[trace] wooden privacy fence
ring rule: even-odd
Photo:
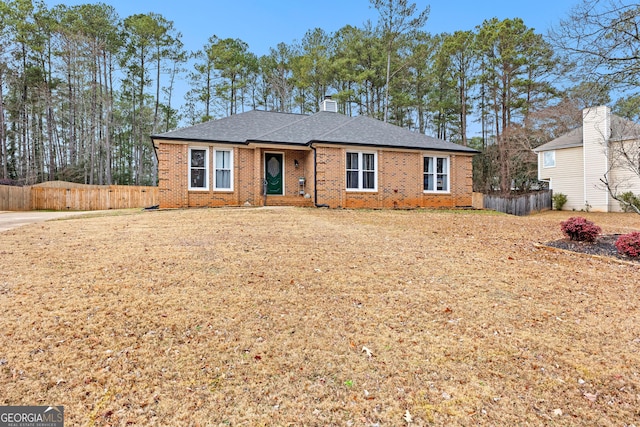
[[[4,185],[0,185],[0,211],[22,211],[31,210],[31,187],[21,187]]]
[[[157,187],[113,185],[109,186],[83,185],[55,182],[22,187],[0,186],[0,210],[24,211],[29,210],[75,210],[80,211],[137,208],[150,207],[158,204],[159,192]]]
[[[516,196],[509,196],[483,195],[483,208],[490,209],[501,212],[514,215],[523,216],[536,212],[552,209],[552,190],[547,190]]]

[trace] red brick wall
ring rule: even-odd
[[[160,204],[160,208],[169,208],[184,207],[188,206],[188,193],[187,189],[188,181],[188,146],[180,144],[167,144],[163,143],[158,145],[158,161]]]
[[[209,150],[209,191],[188,191],[188,145],[158,142],[160,207],[165,208],[232,206],[242,206],[246,204],[260,206],[265,204],[262,183],[264,175],[264,151],[284,153],[285,191],[284,196],[268,196],[266,205],[312,206],[314,201],[314,167],[313,150],[286,150],[233,147],[234,167],[234,192],[213,191],[213,146]],[[318,202],[336,208],[408,208],[423,207],[446,208],[472,206],[472,157],[465,155],[450,155],[450,194],[431,194],[422,192],[423,152],[378,151],[378,190],[374,192],[362,192],[346,191],[345,148],[326,146],[319,146],[317,150],[317,168]],[[298,181],[301,176],[306,178],[305,192],[310,198],[300,195]],[[299,167],[295,168],[294,164],[297,159]]]
[[[423,192],[423,152],[378,151],[378,187],[376,192],[362,191],[347,191],[345,184],[346,168],[345,163],[347,149],[332,147],[318,147],[318,203],[333,207],[356,208],[411,208],[422,207],[447,208],[472,206],[472,157],[463,155],[450,155],[450,193],[436,194]]]
[[[264,204],[262,180],[264,176],[264,151],[283,153],[285,178],[284,182],[285,194],[281,196],[269,196],[268,204],[308,206],[313,204],[313,152],[309,150],[273,150],[238,147],[233,148],[233,176],[234,180],[233,191],[213,191],[213,158],[214,146],[209,147],[208,190],[188,190],[189,162],[188,155],[189,145],[158,142],[160,208],[238,206],[248,205],[259,206]],[[306,177],[305,193],[309,194],[311,199],[299,194],[299,177]],[[293,163],[297,160],[298,168]]]

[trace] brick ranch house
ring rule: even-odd
[[[472,205],[472,156],[478,152],[470,148],[420,134],[364,116],[348,117],[337,112],[336,102],[328,98],[323,101],[320,112],[310,115],[270,112],[255,110],[182,129],[150,136],[158,157],[160,208],[276,205],[343,208],[367,208],[466,207]]]

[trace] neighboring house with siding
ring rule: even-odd
[[[587,210],[605,212],[616,212],[621,211],[619,202],[612,198],[602,180],[608,181],[613,190],[618,194],[630,191],[640,195],[640,176],[636,173],[640,167],[640,126],[630,121],[611,114],[610,108],[604,106],[583,109],[583,125],[562,136],[534,149],[538,156],[538,179],[549,182],[549,187],[556,193],[564,193],[567,197],[567,202],[564,206],[563,210]]]
[[[182,129],[150,136],[158,157],[160,208],[279,205],[366,208],[465,207],[472,205],[472,156],[478,152],[470,148],[420,134],[364,116],[350,117],[337,113],[336,102],[328,98],[323,101],[321,111],[312,115],[292,114],[254,110]]]

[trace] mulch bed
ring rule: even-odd
[[[640,258],[634,258],[618,253],[615,243],[620,234],[601,235],[595,242],[586,242],[570,240],[566,238],[545,243],[544,245],[573,252],[606,257],[609,257],[631,262],[640,263]]]

